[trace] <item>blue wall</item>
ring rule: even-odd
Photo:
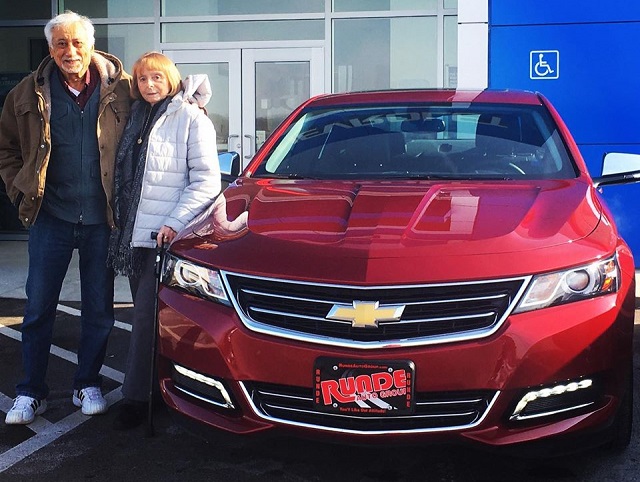
[[[636,0],[517,0],[489,0],[489,86],[493,88],[517,88],[542,92],[554,104],[572,132],[593,177],[601,174],[603,153],[614,151],[640,153],[640,3]],[[638,266],[640,259],[640,183],[628,186],[611,186],[604,189],[603,196],[613,213],[622,235],[632,248]],[[534,67],[541,60],[539,54],[554,72],[539,64],[537,72]]]

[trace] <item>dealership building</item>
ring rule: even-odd
[[[639,101],[634,45],[640,44],[640,3],[610,0],[605,9],[597,0],[518,0],[371,0],[24,0],[0,3],[0,43],[5,47],[0,58],[0,108],[8,91],[49,53],[42,29],[49,18],[68,9],[90,17],[96,26],[96,48],[119,56],[128,72],[139,55],[150,50],[162,51],[175,61],[182,74],[207,73],[212,83],[213,97],[206,110],[216,126],[218,149],[238,151],[245,166],[270,133],[294,107],[311,96],[321,93],[393,88],[519,88],[540,91],[554,103],[572,131],[593,176],[599,175],[604,151],[640,152],[640,129],[634,121]],[[603,192],[620,228],[637,256],[640,251],[640,228],[635,227],[633,206],[640,197],[640,185],[610,187]],[[0,183],[0,239],[27,238]]]

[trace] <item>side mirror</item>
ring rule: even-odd
[[[218,157],[221,174],[222,191],[240,175],[240,155],[236,152],[230,151],[228,152],[219,153]]]
[[[219,153],[218,157],[220,168],[221,174],[226,176],[230,176],[235,178],[239,176],[240,172],[240,157],[238,153],[233,151]]]
[[[603,162],[602,175],[618,174],[623,172],[638,171],[640,170],[640,154],[636,154],[612,152],[604,154]]]
[[[626,184],[640,182],[640,155],[636,154],[612,152],[604,154],[602,172],[601,177],[595,178],[593,180],[596,187],[617,184]]]

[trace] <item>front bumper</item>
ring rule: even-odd
[[[490,446],[502,446],[547,439],[554,436],[583,434],[606,427],[615,415],[630,375],[635,294],[631,284],[625,283],[617,294],[542,310],[510,316],[497,332],[486,338],[439,345],[363,350],[312,344],[252,332],[243,326],[233,309],[163,287],[160,292],[159,376],[164,398],[169,407],[186,416],[209,426],[240,434],[284,429],[306,437],[326,438],[347,442],[372,443],[391,440],[409,442],[457,442],[470,441]],[[415,365],[414,389],[419,409],[407,419],[393,418],[338,420],[313,411],[313,365],[319,356],[362,361],[411,360]],[[568,387],[590,379],[592,386],[556,394],[529,404],[531,417],[512,417],[526,394],[559,386]],[[447,412],[447,405],[455,408]]]

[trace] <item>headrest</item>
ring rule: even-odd
[[[445,125],[443,120],[438,118],[427,118],[429,119],[410,120],[406,120],[401,123],[401,129],[403,132],[420,133],[437,133],[445,131]]]
[[[509,140],[519,142],[521,142],[521,130],[518,116],[508,115],[483,114],[480,115],[476,129],[476,136],[478,137],[483,136]]]

